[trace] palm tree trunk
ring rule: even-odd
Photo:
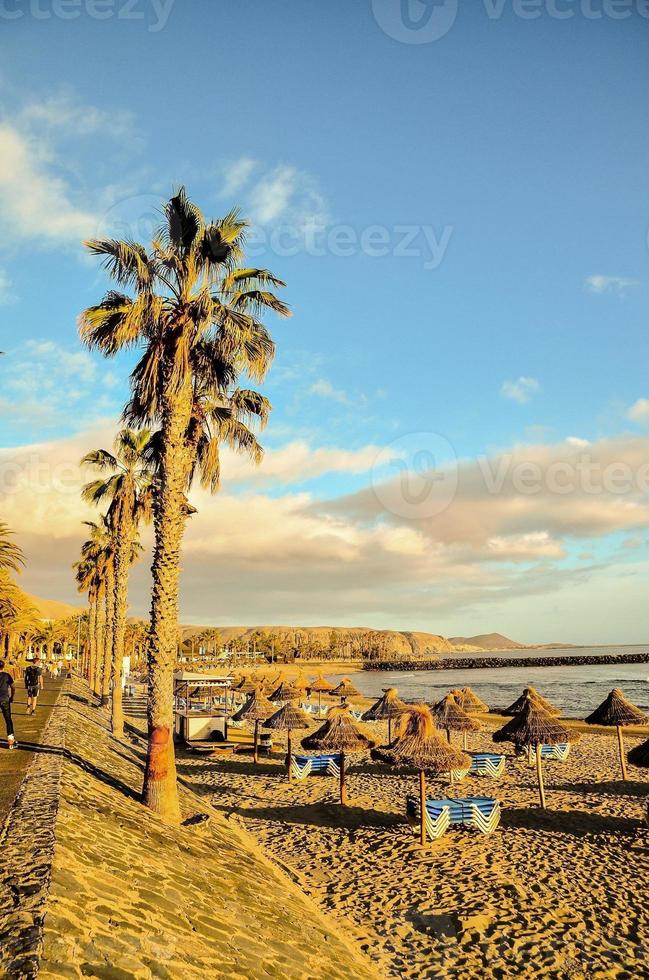
[[[89,599],[88,635],[87,639],[88,653],[87,678],[91,690],[94,690],[96,673],[96,667],[97,615],[97,607],[96,596],[93,594]]]
[[[148,747],[143,789],[143,802],[167,823],[179,824],[180,817],[173,738],[173,671],[176,655],[181,544],[187,513],[185,492],[188,475],[188,455],[185,437],[190,416],[192,396],[191,383],[186,383],[179,393],[167,397],[162,421],[163,445],[154,515],[155,543],[152,570],[151,632],[148,653]]]
[[[115,560],[115,596],[113,626],[112,687],[111,716],[111,731],[117,737],[122,739],[124,732],[124,724],[122,700],[122,679],[127,611],[129,570],[131,561],[135,527],[132,517],[133,499],[124,501],[119,523]]]
[[[105,598],[106,586],[103,576],[97,591],[95,625],[96,629],[95,650],[96,650],[94,679],[93,690],[96,695],[101,695],[102,669],[106,641],[105,628]]]
[[[111,678],[113,655],[113,641],[114,637],[113,622],[115,603],[115,579],[113,561],[107,563],[106,570],[106,581],[105,604],[106,613],[105,630],[105,644],[102,674],[101,697],[101,706],[107,706],[110,700]]]

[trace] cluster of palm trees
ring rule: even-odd
[[[290,310],[271,290],[285,285],[267,270],[244,265],[246,222],[235,209],[216,221],[207,221],[182,188],[163,207],[162,226],[149,247],[129,241],[96,240],[86,243],[91,253],[100,257],[115,286],[99,304],[84,311],[80,318],[80,336],[87,346],[111,357],[130,347],[141,353],[130,378],[131,395],[123,413],[129,439],[141,446],[143,484],[136,495],[134,475],[127,480],[120,453],[91,452],[85,461],[111,473],[83,490],[87,500],[109,502],[105,517],[93,527],[77,570],[80,585],[87,588],[91,615],[90,674],[93,685],[104,697],[111,690],[113,732],[121,734],[120,674],[129,566],[135,554],[138,515],[152,514],[154,533],[151,609],[147,651],[148,675],[148,747],[142,801],[169,823],[180,821],[173,739],[173,669],[177,654],[179,577],[182,540],[187,521],[195,511],[187,496],[196,477],[204,488],[214,493],[220,484],[220,451],[223,444],[259,462],[263,452],[250,423],[266,424],[271,404],[257,391],[240,385],[242,380],[263,381],[276,350],[261,316],[269,310],[286,317]],[[136,496],[142,507],[136,514]],[[113,556],[106,562],[106,547]]]
[[[111,704],[111,730],[116,737],[123,737],[124,727],[122,704],[122,672],[127,624],[127,603],[129,570],[141,549],[138,538],[138,527],[141,520],[150,521],[153,490],[153,439],[149,430],[124,428],[116,436],[113,452],[103,449],[95,449],[82,458],[81,464],[98,470],[103,475],[85,485],[81,494],[85,501],[99,506],[106,503],[106,510],[97,522],[84,522],[89,529],[89,536],[82,546],[80,560],[74,565],[79,590],[88,593],[89,615],[87,675],[91,689],[97,694],[102,705]]]
[[[6,523],[0,521],[0,655],[12,656],[15,646],[20,643],[29,641],[38,632],[42,625],[36,611],[23,591],[19,588],[14,579],[14,575],[19,573],[24,563],[23,552],[13,539],[13,533]]]

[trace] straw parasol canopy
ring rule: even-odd
[[[392,687],[383,689],[383,695],[368,709],[362,714],[362,721],[374,721],[387,720],[388,724],[388,743],[392,742],[391,731],[392,720],[408,710],[408,706],[397,697],[397,689]]]
[[[649,739],[630,750],[627,757],[629,763],[640,768],[649,768]]]
[[[470,687],[465,687],[461,689],[456,689],[451,692],[454,696],[456,701],[463,710],[469,714],[474,714],[486,712],[489,710],[487,705],[474,693]]]
[[[426,773],[440,774],[449,772],[454,769],[470,767],[470,760],[464,753],[445,742],[436,731],[432,712],[426,704],[408,706],[407,713],[402,714],[400,721],[400,731],[396,740],[389,747],[372,750],[372,758],[396,767],[413,768],[419,770],[420,806],[421,819],[420,830],[420,843],[426,845],[425,813],[426,807]]]
[[[282,680],[277,688],[270,694],[269,699],[271,702],[278,703],[286,702],[299,699],[300,693],[295,687],[285,680]]]
[[[436,724],[440,728],[446,730],[449,744],[451,740],[451,731],[464,732],[464,747],[466,751],[466,732],[479,730],[479,724],[462,709],[451,692],[435,705],[433,712]]]
[[[301,709],[292,703],[287,702],[264,722],[263,727],[272,730],[285,730],[287,733],[287,766],[289,783],[291,780],[291,759],[292,753],[291,736],[291,732],[297,730],[303,730],[309,728],[309,719]]]
[[[258,732],[259,722],[269,718],[273,713],[274,707],[261,692],[258,688],[251,693],[243,706],[232,716],[232,720],[254,722],[254,763],[258,763]]]
[[[318,714],[321,714],[321,699],[322,693],[326,693],[330,692],[334,689],[335,685],[329,681],[320,673],[312,682],[309,686],[310,692],[318,694]]]
[[[374,747],[376,743],[372,736],[368,733],[352,719],[347,706],[330,708],[326,720],[320,728],[302,740],[302,746],[308,750],[340,753],[340,804],[347,804],[347,795],[345,783],[345,754],[350,752],[355,753],[365,751]]]
[[[334,695],[341,698],[345,697],[346,698],[360,697],[361,695],[359,691],[355,688],[348,677],[346,677],[330,692]]]
[[[563,726],[547,711],[541,706],[538,700],[528,695],[525,700],[522,710],[517,714],[502,728],[493,734],[493,740],[498,743],[508,741],[520,747],[535,747],[537,774],[541,807],[545,808],[546,804],[541,759],[541,745],[578,741],[579,734]]]
[[[632,725],[644,725],[649,723],[649,717],[636,706],[626,699],[622,691],[618,689],[613,689],[602,703],[584,720],[588,723],[610,727],[615,727],[617,731],[619,754],[623,780],[627,779],[626,761],[625,757],[622,728]]]
[[[531,687],[526,687],[520,697],[508,708],[500,713],[507,716],[514,716],[520,713],[524,709],[527,699],[532,699],[544,710],[551,715],[560,716],[560,711],[553,704],[537,692],[535,688]]]

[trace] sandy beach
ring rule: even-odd
[[[646,903],[649,833],[642,822],[649,795],[647,772],[631,768],[629,782],[621,783],[614,737],[588,733],[574,746],[567,762],[545,763],[549,810],[539,810],[534,768],[514,759],[510,746],[496,748],[486,730],[469,736],[469,749],[506,752],[507,774],[497,780],[468,777],[451,795],[494,795],[503,802],[502,825],[490,836],[454,829],[422,851],[404,817],[404,798],[416,789],[416,775],[397,774],[365,757],[352,764],[349,774],[350,807],[339,807],[335,779],[317,776],[288,785],[280,756],[254,765],[243,755],[218,760],[182,753],[178,769],[194,790],[205,795],[213,806],[246,828],[264,848],[373,960],[381,977],[454,977],[458,978],[524,976],[603,978],[611,977],[635,979],[646,974],[649,915]],[[430,780],[428,797],[449,795],[447,781]],[[498,720],[482,718],[485,727],[497,728]],[[385,725],[371,727],[385,740]],[[640,740],[629,736],[628,748]]]

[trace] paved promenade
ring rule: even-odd
[[[16,694],[12,712],[18,746],[14,751],[8,751],[3,722],[0,715],[0,827],[14,799],[26,770],[32,760],[34,753],[29,746],[41,744],[42,735],[62,686],[63,680],[52,680],[45,678],[45,689],[40,695],[36,713],[32,716],[26,715],[26,693],[21,679],[16,683]]]

